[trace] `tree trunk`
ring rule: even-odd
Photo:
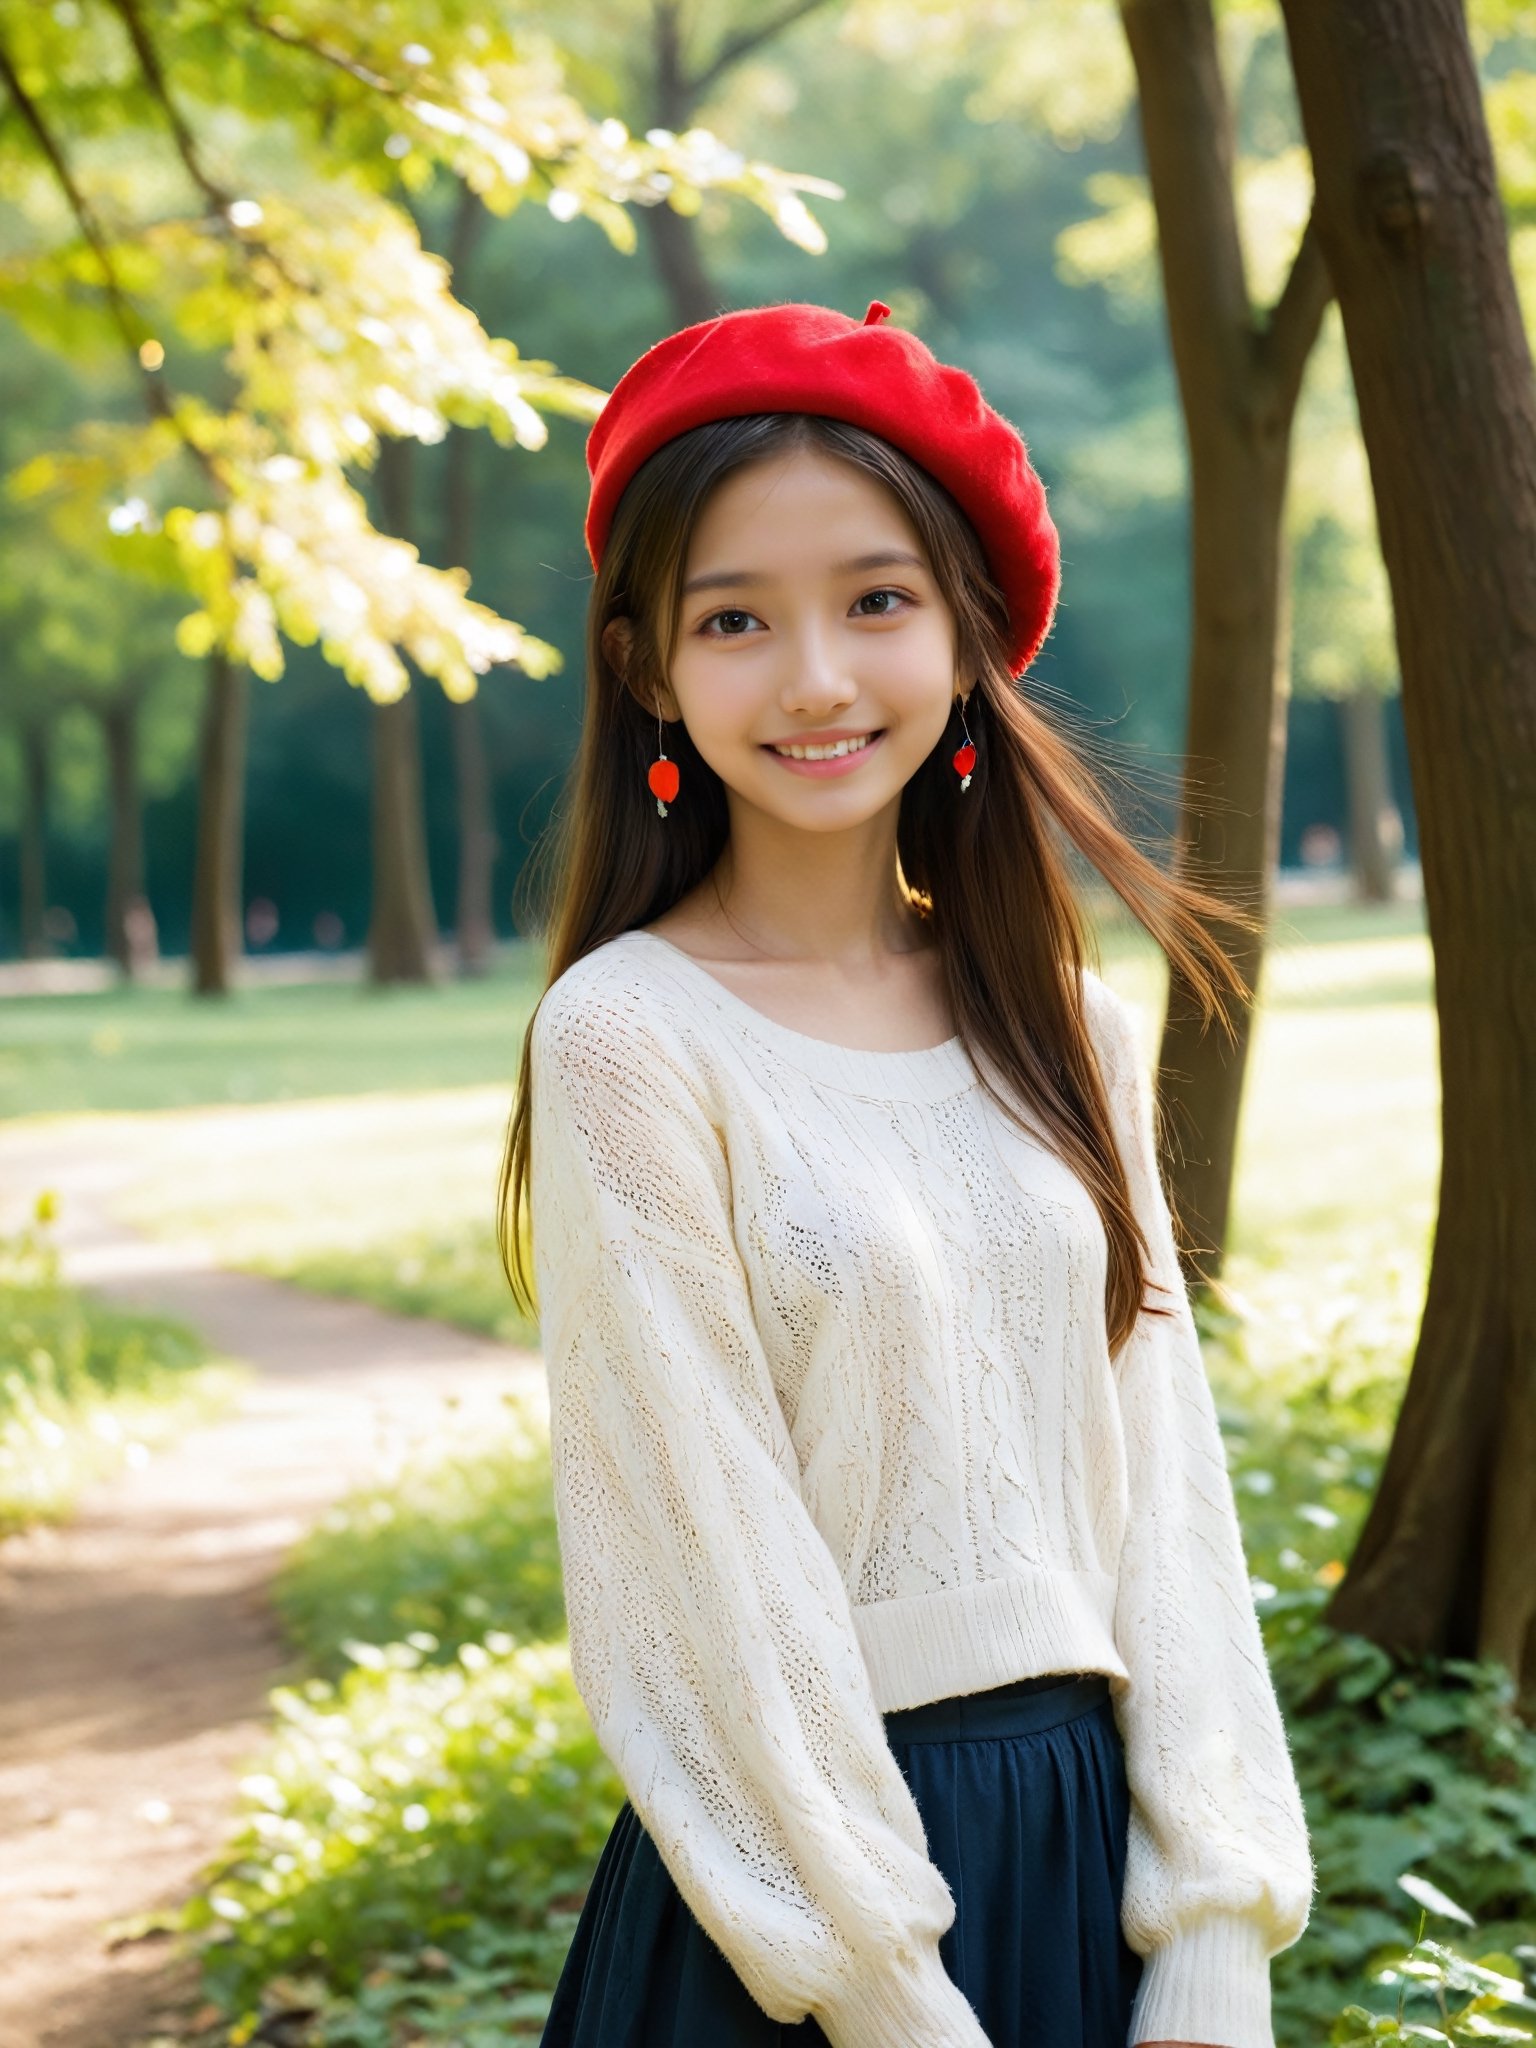
[[[727,309],[705,268],[694,218],[679,213],[665,202],[638,209],[643,230],[650,247],[653,264],[667,298],[674,324],[681,327],[707,320]],[[647,125],[683,134],[692,125],[699,89],[688,74],[677,0],[657,0],[653,10],[653,40],[652,119]]]
[[[1192,629],[1184,795],[1175,847],[1180,870],[1224,900],[1263,913],[1278,851],[1289,670],[1289,615],[1283,521],[1292,427],[1302,376],[1332,290],[1310,225],[1281,296],[1265,320],[1253,308],[1246,281],[1235,204],[1235,139],[1209,0],[1122,0],[1121,13],[1138,79],[1141,128],[1158,233],[1168,327],[1189,445],[1191,481]],[[1249,1016],[1239,1016],[1232,1048],[1218,1029],[1202,1030],[1193,992],[1174,971],[1159,1062],[1159,1091],[1170,1127],[1163,1162],[1180,1227],[1186,1277],[1196,1290],[1218,1277],[1223,1260],[1249,1032]],[[1257,986],[1263,939],[1224,927],[1220,933],[1251,986]]]
[[[430,892],[422,803],[418,701],[413,687],[395,702],[373,705],[373,782],[372,829],[373,903],[368,942],[371,979],[378,984],[431,982],[436,930]]]
[[[1475,62],[1460,0],[1282,0],[1303,119],[1316,174],[1318,222],[1339,293],[1394,613],[1436,983],[1442,1080],[1440,1200],[1424,1312],[1411,1373],[1378,1491],[1327,1620],[1399,1652],[1498,1658],[1515,1673],[1526,1713],[1536,1712],[1536,1038],[1536,390]]]
[[[1366,903],[1390,902],[1396,896],[1396,876],[1403,849],[1403,822],[1391,792],[1384,699],[1379,691],[1364,686],[1340,701],[1339,711],[1348,790],[1350,857],[1358,898]]]
[[[495,940],[492,888],[494,867],[500,843],[493,824],[490,781],[484,746],[479,694],[450,707],[458,807],[459,853],[456,911],[456,941],[459,972],[466,977],[485,974],[491,962]]]
[[[233,986],[234,966],[243,949],[242,922],[245,752],[247,703],[246,670],[217,648],[209,654],[199,746],[198,804],[191,932],[193,991],[199,995],[223,995]]]
[[[656,272],[666,294],[673,324],[680,327],[709,320],[728,309],[728,303],[711,282],[699,250],[694,221],[663,203],[640,209],[640,216]]]
[[[110,828],[105,926],[106,950],[128,980],[133,980],[155,955],[154,922],[145,893],[143,814],[137,743],[138,698],[130,694],[116,699],[100,711],[108,768]]]
[[[698,107],[732,70],[827,5],[827,0],[793,0],[745,27],[736,27],[720,42],[711,58],[693,69],[685,49],[680,0],[652,0],[652,61],[650,117],[643,125],[682,134],[693,125]],[[695,217],[680,214],[665,202],[639,210],[653,262],[678,326],[695,324],[728,309],[705,267]]]
[[[46,841],[49,773],[49,739],[46,725],[39,720],[21,726],[22,796],[20,842],[20,933],[22,957],[29,959],[46,958],[52,950],[46,929],[47,887]]]
[[[485,973],[494,948],[493,875],[499,844],[494,828],[490,779],[484,746],[481,704],[477,695],[450,706],[457,802],[458,858],[455,923],[458,969],[463,976]],[[444,455],[444,550],[448,564],[472,572],[475,514],[472,436],[463,428],[454,428]],[[470,265],[486,210],[476,195],[464,185],[456,209],[450,251],[456,294],[462,299],[468,290]]]
[[[377,984],[426,983],[434,979],[432,958],[437,936],[430,884],[423,799],[418,701],[413,684],[398,701],[373,705],[372,862],[373,899],[368,942],[371,981]],[[388,530],[409,538],[412,524],[410,445],[400,439],[385,439],[378,460],[381,503]]]

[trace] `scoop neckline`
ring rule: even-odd
[[[674,964],[680,974],[705,993],[721,1013],[731,1017],[757,1040],[773,1047],[798,1066],[835,1085],[860,1093],[895,1086],[922,1094],[950,1083],[969,1085],[977,1080],[963,1037],[957,1033],[933,1046],[908,1050],[860,1049],[823,1039],[781,1023],[742,998],[689,953],[661,934],[636,926],[620,937],[647,942]]]

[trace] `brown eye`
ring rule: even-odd
[[[703,637],[743,637],[741,633],[734,631],[715,632],[710,630],[718,620],[749,620],[756,616],[742,609],[730,608],[711,615],[702,623],[701,632]]]

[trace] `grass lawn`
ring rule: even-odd
[[[510,1081],[518,1060],[522,1026],[540,983],[541,951],[529,946],[511,966],[477,981],[451,981],[432,988],[375,990],[364,985],[328,982],[248,988],[221,999],[197,999],[174,989],[129,989],[89,995],[13,997],[0,1004],[0,1117],[108,1110],[153,1110],[211,1104],[261,1102]]]

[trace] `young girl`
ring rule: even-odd
[[[525,1200],[551,1397],[554,1474],[575,1683],[628,1795],[603,1852],[544,2030],[544,2048],[1273,2048],[1268,1961],[1306,1926],[1314,1878],[1303,1809],[1257,1623],[1224,1456],[1159,1173],[1136,1014],[1090,969],[1062,842],[1075,844],[1202,993],[1243,982],[1200,919],[1246,920],[1158,869],[1115,826],[1088,765],[1021,689],[1058,595],[1059,542],[1023,441],[960,369],[941,365],[875,301],[862,324],[818,305],[766,305],[695,324],[652,347],[620,380],[591,434],[589,690],[571,811],[562,819],[549,981],[527,1035],[502,1184],[503,1245],[514,1290],[531,1307],[519,1218]]]

